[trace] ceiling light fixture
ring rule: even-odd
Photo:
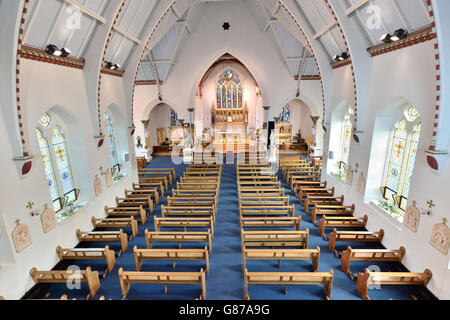
[[[391,38],[392,41],[398,41],[404,39],[408,34],[408,32],[404,29],[399,29],[395,31]]]
[[[392,41],[391,36],[388,32],[387,34],[384,34],[380,39],[380,41],[386,43],[391,43]]]
[[[71,50],[70,50],[67,48],[63,48],[59,51],[61,51],[61,57],[67,57],[71,54]]]
[[[54,45],[50,44],[46,47],[46,52],[51,55],[56,56],[60,56],[62,55],[62,51],[58,49],[58,47]]]

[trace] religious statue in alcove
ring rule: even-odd
[[[137,146],[136,144],[137,148],[142,148],[143,146],[141,142],[141,137],[139,136],[137,136]]]

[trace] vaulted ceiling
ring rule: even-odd
[[[300,75],[318,75],[319,71],[313,56],[308,48],[306,39],[290,26],[288,15],[279,15],[278,0],[179,0],[158,26],[158,41],[151,47],[147,46],[138,71],[137,80],[167,80],[183,49],[201,18],[206,6],[213,6],[216,1],[239,1],[250,10],[261,31],[270,38],[282,61],[292,77]],[[39,48],[44,48],[49,44],[70,48],[74,57],[83,58],[99,25],[106,22],[105,12],[110,4],[110,0],[30,0],[29,13],[25,22],[24,43]],[[393,32],[397,29],[402,28],[410,32],[431,23],[424,0],[341,0],[341,5],[352,24],[363,36],[368,47],[378,44],[381,35]],[[143,34],[160,0],[125,0],[122,8],[111,31],[110,41],[105,54],[105,61],[116,63],[126,69],[135,48],[148,38],[148,34]],[[317,41],[331,61],[334,56],[347,50],[345,40],[326,0],[293,0],[298,14],[302,17],[313,36],[310,40]],[[78,9],[81,14],[80,24],[75,20]]]

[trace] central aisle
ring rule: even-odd
[[[220,193],[217,212],[215,233],[212,244],[213,249],[210,259],[211,271],[207,279],[207,299],[212,300],[243,300],[243,287],[242,264],[240,233],[239,211],[237,185],[236,166],[234,165],[223,164]]]

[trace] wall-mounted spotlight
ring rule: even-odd
[[[349,58],[349,56],[347,52],[343,52],[343,53],[335,55],[333,58],[334,61],[342,61],[348,58]]]
[[[404,29],[399,29],[395,31],[393,35],[391,35],[388,33],[383,35],[379,40],[385,43],[390,43],[398,41],[406,38],[408,34],[408,32]]]
[[[380,39],[381,42],[386,43],[390,43],[392,42],[391,37],[392,36],[388,33],[383,35],[382,35]]]
[[[405,30],[403,29],[399,29],[395,31],[391,38],[392,41],[398,41],[404,39],[405,39],[408,34],[409,33]]]
[[[71,51],[67,48],[62,48],[61,50],[62,54],[61,52],[61,57],[68,57],[71,53]]]
[[[120,69],[120,65],[116,64],[114,64],[111,62],[106,62],[105,67],[108,69],[112,70],[116,70]]]
[[[57,46],[51,44],[46,47],[46,52],[51,55],[56,56],[61,56],[63,52],[60,50],[59,50]]]

